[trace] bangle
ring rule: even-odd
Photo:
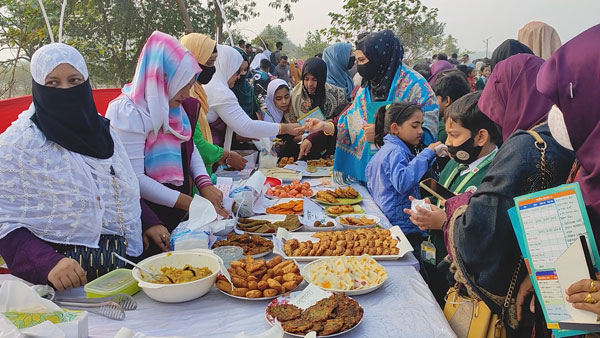
[[[282,131],[282,124],[280,123],[277,125],[279,126],[278,133],[277,135],[281,135]]]
[[[329,121],[327,124],[327,125],[331,125],[332,129],[332,132],[331,133],[327,133],[324,129],[323,131],[326,136],[333,136],[335,132],[335,126],[333,122]]]
[[[228,155],[225,161],[225,164],[228,166],[226,167],[230,167],[229,163],[231,156],[231,151],[229,151]]]

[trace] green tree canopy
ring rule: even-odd
[[[400,39],[405,49],[405,59],[410,61],[422,58],[431,52],[440,49],[444,36],[445,24],[438,22],[437,17],[438,12],[437,8],[431,8],[422,4],[421,0],[344,0],[343,13],[328,13],[331,20],[331,28],[320,30],[329,41],[341,41],[354,42],[357,35],[363,32],[374,32],[386,29],[392,29]]]
[[[183,35],[186,30],[181,10],[187,11],[193,31],[214,36],[218,30],[222,33],[222,19],[215,0],[194,1],[188,0],[167,1],[163,0],[80,0],[67,2],[65,16],[63,41],[79,49],[85,58],[95,83],[112,86],[120,86],[129,81],[134,73],[138,56],[148,36],[156,29],[177,37]],[[7,48],[12,50],[16,56],[0,63],[1,70],[13,67],[20,61],[29,61],[36,49],[50,42],[45,23],[38,2],[31,0],[0,0],[0,48]],[[258,15],[255,9],[257,3],[253,0],[221,0],[228,22],[232,24],[245,21]],[[45,0],[44,5],[56,37],[58,29],[61,1]],[[291,5],[299,0],[269,0],[269,6],[283,9],[282,21],[292,19]]]

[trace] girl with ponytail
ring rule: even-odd
[[[427,235],[412,223],[403,211],[404,208],[410,208],[409,195],[419,199],[419,182],[424,175],[431,167],[435,159],[434,149],[440,142],[430,144],[426,149],[415,155],[414,148],[420,143],[423,132],[423,122],[424,118],[420,106],[403,101],[380,107],[376,113],[375,132],[375,143],[380,149],[369,162],[366,169],[367,186],[376,203],[389,220],[391,224],[400,226],[413,247],[416,257],[420,260],[420,244]]]

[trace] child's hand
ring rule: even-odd
[[[309,133],[313,133],[318,132],[323,130],[326,121],[322,121],[317,119],[311,118],[307,118],[303,127],[302,128],[303,131],[308,131]]]
[[[427,197],[424,201],[430,205],[431,211],[429,211],[420,207],[417,207],[418,213],[414,213],[409,209],[404,209],[404,212],[410,216],[410,220],[421,230],[441,230],[443,226],[446,221],[446,213],[438,207],[432,204]],[[411,203],[415,197],[409,196]]]
[[[441,141],[437,141],[439,142],[431,143],[428,147],[428,148],[435,152],[435,148],[443,143]]]
[[[366,124],[363,126],[364,134],[364,135],[366,139],[369,143],[374,143],[375,141],[375,125],[373,124]]]

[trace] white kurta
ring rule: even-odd
[[[97,249],[100,234],[121,235],[123,230],[128,241],[127,255],[138,256],[142,251],[141,218],[139,185],[124,148],[116,135],[111,132],[114,143],[114,155],[107,159],[99,159],[72,152],[47,139],[30,119],[35,110],[33,103],[0,137],[0,238],[21,227],[26,228],[39,238],[52,243],[81,245]],[[115,170],[123,218],[123,225],[118,214],[113,178],[110,172],[111,165]]]

